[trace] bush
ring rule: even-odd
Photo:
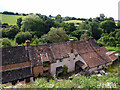
[[[68,69],[68,68],[65,64],[63,67],[63,74],[66,74]]]
[[[2,42],[2,46],[5,47],[12,46],[10,40],[7,38],[3,38]]]
[[[32,35],[28,32],[19,32],[15,37],[15,42],[19,44],[24,43],[25,43],[25,40],[31,40],[32,39]]]

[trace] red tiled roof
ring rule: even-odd
[[[102,48],[100,48],[96,42],[94,41],[96,40],[92,40],[88,41],[73,41],[73,42],[72,46],[69,42],[65,43],[60,43],[48,45],[40,45],[30,46],[32,47],[28,49],[29,53],[29,57],[31,58],[32,66],[41,65],[45,61],[50,61],[50,63],[56,62],[54,61],[61,58],[65,58],[69,57],[69,53],[72,52],[69,50],[71,50],[70,46],[74,47],[73,48],[73,52],[76,56],[76,54],[80,54],[84,59],[89,66],[89,67],[93,67],[103,64],[110,62],[111,62],[110,58],[107,56],[105,51],[106,51],[104,47]],[[15,49],[15,48],[10,50],[11,51],[9,55],[9,51],[8,49],[2,51],[6,51],[4,52],[3,53],[3,57],[5,52],[7,56],[8,53],[8,57],[4,57],[5,60],[4,62],[9,63],[6,60],[10,61],[13,60],[12,62],[16,63],[22,61],[22,62],[27,60],[28,57],[26,55],[26,51],[24,47],[15,47],[18,49]],[[20,52],[17,52],[18,51]],[[12,58],[9,58],[10,57]],[[17,60],[19,61],[16,61]]]
[[[31,46],[30,50],[29,48],[30,52],[30,57],[32,61],[32,66],[38,65],[42,65],[42,62],[46,61],[50,61],[50,63],[51,63],[55,62],[54,58],[50,49],[49,45],[37,45],[35,46]]]
[[[101,50],[105,52],[109,52],[108,51],[104,46],[99,48],[101,49]]]
[[[81,55],[89,66],[90,67],[94,67],[100,65],[107,64],[105,63],[111,62],[110,58],[107,56],[105,52],[101,50],[101,49],[98,45],[94,40],[90,40],[89,42],[83,41],[79,42],[81,41],[74,42],[73,46],[75,50],[77,53],[77,54],[81,54]]]
[[[52,44],[51,47],[53,51],[53,53],[55,57],[55,59],[57,59],[69,57],[68,53],[71,53],[69,51],[69,47],[68,43],[60,43],[56,44]]]

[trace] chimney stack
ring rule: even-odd
[[[30,45],[30,40],[26,40],[26,46],[29,47]]]
[[[69,45],[70,53],[73,53],[73,44],[74,40],[72,39],[69,40]]]
[[[86,33],[84,36],[84,40],[87,41],[88,41],[88,35]]]

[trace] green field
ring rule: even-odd
[[[10,25],[16,25],[16,23],[17,19],[21,17],[24,18],[25,18],[25,16],[17,15],[8,15],[0,14],[1,17],[2,15],[2,23],[8,23]]]
[[[74,23],[76,27],[77,26],[79,25],[76,23],[80,23],[79,24],[83,22],[82,20],[70,20],[68,21],[63,21],[66,23]]]

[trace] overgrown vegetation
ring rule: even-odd
[[[120,88],[119,82],[118,77],[119,79],[118,74],[106,74],[108,75],[104,75],[100,77],[96,76],[98,75],[93,75],[89,77],[85,76],[78,76],[80,77],[74,76],[72,80],[65,80],[67,79],[59,80],[57,79],[55,75],[54,77],[55,78],[48,81],[50,82],[47,82],[46,78],[38,78],[34,81],[33,82],[28,84],[20,85],[13,86],[13,87],[20,88],[87,88],[91,89],[98,88]],[[3,84],[2,88],[5,88]]]

